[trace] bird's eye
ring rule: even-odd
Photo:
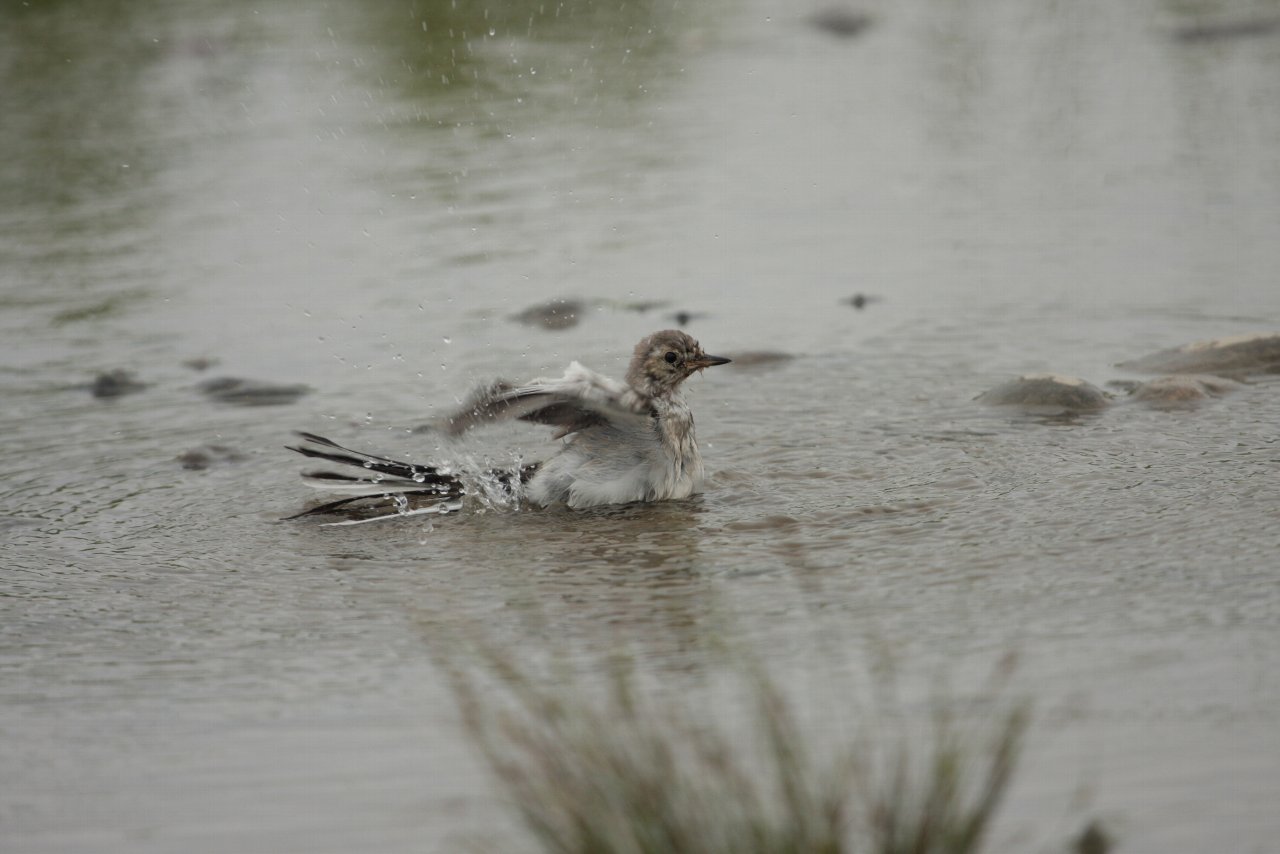
[[[675,364],[678,358],[677,354],[672,351],[668,351],[664,357],[665,361],[669,364]]]

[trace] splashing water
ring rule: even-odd
[[[452,501],[442,501],[422,508],[399,510],[389,514],[359,519],[351,519],[335,522],[324,523],[324,527],[351,526],[397,518],[426,515],[443,515],[461,510],[464,502],[460,499]],[[396,500],[398,508],[401,501]]]
[[[500,464],[489,458],[479,459],[468,456],[455,474],[463,480],[465,492],[471,509],[478,512],[493,511],[517,511],[523,502],[525,491],[519,475],[523,462],[523,457],[513,454],[511,458]]]

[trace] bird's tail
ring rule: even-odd
[[[286,448],[308,457],[362,469],[365,474],[357,475],[325,471],[303,472],[304,483],[314,488],[339,493],[346,493],[346,497],[315,506],[287,518],[292,519],[313,515],[391,507],[391,513],[358,522],[413,513],[444,513],[460,509],[469,490],[458,474],[437,466],[407,463],[346,448],[322,436],[299,431],[302,442]],[[518,487],[529,480],[537,468],[537,463],[509,471],[494,471],[487,473],[495,482],[514,495]]]

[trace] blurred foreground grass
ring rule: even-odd
[[[936,702],[928,727],[912,735],[907,727],[882,728],[845,741],[820,738],[805,722],[774,679],[754,659],[738,660],[729,668],[748,713],[735,720],[725,704],[679,694],[639,672],[628,658],[602,660],[610,677],[605,690],[562,661],[536,668],[490,646],[471,657],[450,659],[447,669],[467,727],[543,851],[564,854],[824,854],[967,854],[984,850],[991,825],[1014,772],[1029,719],[1029,703],[1008,698],[999,686],[982,699],[976,716]],[[858,715],[855,702],[846,713]]]

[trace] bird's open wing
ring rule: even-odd
[[[650,403],[625,384],[598,374],[573,361],[562,377],[554,379],[537,379],[520,386],[499,381],[477,391],[456,412],[446,419],[443,426],[449,434],[457,435],[488,421],[512,418],[559,427],[556,438],[599,424],[643,421],[654,415]]]

